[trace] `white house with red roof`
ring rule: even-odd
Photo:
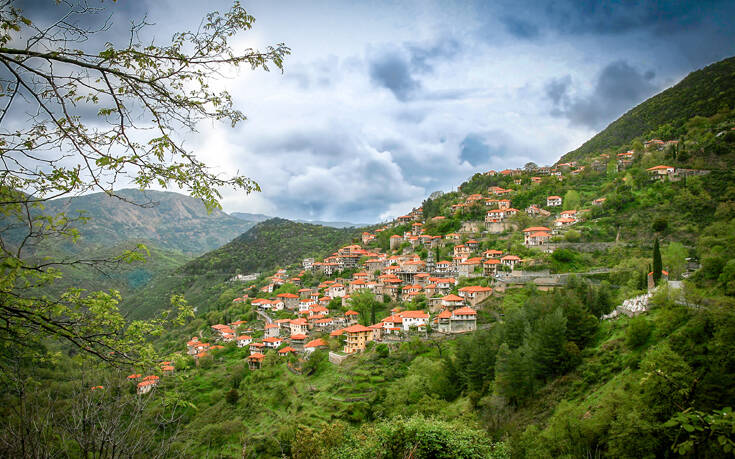
[[[290,324],[290,335],[297,335],[302,334],[306,335],[308,332],[308,324],[307,319],[301,318],[291,320]]]
[[[547,197],[547,201],[546,203],[547,207],[551,207],[560,206],[562,205],[562,197],[554,195]]]
[[[551,236],[550,232],[551,232],[550,228],[544,227],[530,227],[523,230],[524,236],[524,243],[527,247],[534,246],[538,246],[546,244],[549,240]]]
[[[247,335],[241,335],[236,338],[237,343],[237,346],[241,348],[249,345],[252,341],[252,337]]]
[[[474,331],[477,327],[477,314],[475,310],[470,307],[464,306],[451,311],[444,309],[434,318],[434,322],[437,326],[437,330],[441,333],[462,333]]]
[[[518,264],[521,262],[521,258],[515,255],[507,255],[501,258],[501,263],[506,266],[513,268]]]

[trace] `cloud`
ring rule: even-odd
[[[460,144],[460,159],[474,166],[487,162],[490,152],[490,148],[478,134],[471,133],[464,138]]]
[[[517,17],[509,16],[503,16],[500,20],[510,34],[518,38],[527,39],[536,39],[540,34],[539,28],[534,24],[526,20]]]
[[[378,55],[369,62],[369,73],[371,81],[378,86],[389,89],[398,100],[404,102],[410,99],[417,90],[421,88],[421,83],[413,77],[410,65],[409,59],[400,53],[395,51],[391,51],[387,53]]]
[[[438,66],[443,63],[452,61],[461,55],[461,47],[459,42],[452,38],[445,37],[428,43],[405,42],[398,47],[384,48],[368,57],[368,68],[370,79],[376,86],[389,89],[397,99],[402,102],[420,98],[447,99],[454,99],[463,97],[465,90],[453,89],[438,91],[426,91],[419,77],[433,74]]]
[[[655,76],[653,71],[640,72],[625,61],[616,61],[604,67],[598,77],[592,92],[586,95],[574,97],[570,94],[571,80],[570,75],[550,80],[545,87],[546,96],[552,101],[553,107],[551,111],[552,116],[564,117],[568,119],[572,125],[584,126],[595,129],[602,128],[626,111],[655,93],[657,86],[652,83]]]

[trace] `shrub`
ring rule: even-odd
[[[629,348],[634,349],[643,345],[648,339],[651,333],[652,327],[650,323],[642,316],[637,316],[630,320],[626,330],[626,344]]]

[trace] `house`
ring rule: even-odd
[[[265,355],[261,353],[256,353],[252,354],[247,357],[248,361],[249,368],[252,370],[260,369],[263,361],[264,361],[265,357]]]
[[[351,354],[365,350],[368,341],[372,341],[373,334],[373,330],[362,325],[357,324],[343,329],[346,336],[344,351],[347,354]]]
[[[266,349],[275,349],[277,348],[283,343],[283,339],[274,337],[268,337],[270,338],[265,338],[262,340],[265,345]]]
[[[578,216],[577,214],[577,210],[565,210],[560,213],[560,217],[563,218],[571,218],[576,220]]]
[[[547,197],[547,204],[546,202],[547,207],[560,206],[562,205],[562,198],[559,196],[552,195]]]
[[[385,334],[399,334],[401,330],[403,330],[402,324],[404,320],[399,316],[394,314],[383,319],[381,321],[383,328]]]
[[[485,223],[497,223],[502,221],[505,217],[505,211],[501,209],[493,209],[488,211],[485,218]]]
[[[554,224],[557,227],[564,227],[572,225],[576,223],[578,221],[574,218],[566,217],[563,217],[555,219]]]
[[[518,209],[512,208],[506,208],[505,210],[504,208],[504,213],[505,217],[508,217],[516,215],[519,211]]]
[[[346,293],[344,285],[343,285],[339,283],[336,283],[329,286],[327,295],[331,297],[331,298],[344,297]]]
[[[132,374],[128,376],[127,375],[127,379],[132,381],[140,379],[142,376],[142,374]]]
[[[532,205],[527,208],[526,207],[526,212],[528,215],[535,216],[539,215],[541,216],[545,216],[545,217],[550,215],[550,212],[544,209],[542,209],[535,205]]]
[[[487,259],[496,258],[500,258],[504,252],[500,250],[490,249],[483,252],[483,256]]]
[[[237,340],[237,346],[240,347],[244,347],[249,345],[252,341],[252,337],[247,335],[242,335],[237,337],[236,342]]]
[[[459,276],[468,277],[475,272],[475,269],[482,266],[482,258],[478,257],[474,257],[466,260],[458,264],[458,270]]]
[[[319,337],[318,339],[313,340],[304,345],[304,350],[308,355],[312,352],[317,349],[328,349],[328,343]]]
[[[297,308],[298,304],[299,296],[295,294],[289,293],[280,293],[276,297],[283,301],[285,308],[292,310]]]
[[[549,228],[545,227],[530,227],[523,230],[524,236],[524,243],[527,247],[534,246],[538,246],[546,244],[549,240],[551,236]]]
[[[310,298],[305,298],[300,300],[299,299],[299,304],[298,311],[301,312],[307,311],[311,309],[315,304],[316,306],[316,301]]]
[[[356,311],[352,310],[349,310],[344,313],[346,323],[349,324],[353,324],[357,323],[358,318],[360,314]]]
[[[264,329],[264,336],[267,337],[278,337],[280,333],[280,328],[278,324],[272,323],[270,324],[265,324]]]
[[[303,350],[304,343],[306,342],[307,336],[304,334],[295,334],[290,336],[291,345],[298,350]]]
[[[447,273],[452,271],[452,266],[453,266],[451,262],[444,260],[437,262],[435,266],[435,269],[437,273]]]
[[[659,180],[672,179],[676,174],[676,168],[670,166],[662,165],[653,167],[649,168],[648,167],[647,171],[653,180]]]
[[[308,324],[307,319],[301,318],[291,320],[290,325],[289,323],[290,329],[290,335],[308,334]]]
[[[488,287],[480,286],[469,286],[458,289],[459,297],[463,297],[466,302],[473,306],[481,302],[487,298],[492,295],[492,288]]]
[[[173,375],[175,371],[175,367],[172,365],[165,365],[161,367],[161,369],[164,375]]]
[[[382,323],[378,323],[367,327],[373,331],[372,341],[379,341],[382,339],[383,325]]]
[[[469,307],[462,307],[452,311],[444,310],[440,312],[435,319],[438,331],[442,333],[461,333],[473,331],[477,328],[476,321],[477,314],[475,310]]]
[[[278,355],[281,356],[285,356],[298,352],[294,348],[290,346],[287,346],[283,348],[278,350]]]
[[[453,294],[445,295],[441,300],[441,305],[446,309],[452,310],[460,307],[464,306],[464,300],[463,298]]]
[[[606,198],[602,197],[604,198],[599,198],[592,201],[592,204],[596,206],[599,206],[603,204],[606,200]]]
[[[513,255],[508,255],[501,258],[501,263],[506,266],[513,268],[519,263],[521,262],[521,261],[520,257]]]
[[[267,310],[270,309],[271,305],[271,301],[267,299],[262,298],[258,298],[253,300],[252,300],[251,304],[259,309],[263,310]]]
[[[497,272],[498,267],[501,263],[499,259],[493,259],[485,260],[483,263],[483,270],[485,276],[494,276]]]
[[[266,345],[264,343],[260,342],[251,342],[249,345],[249,350],[251,355],[255,353],[262,353],[265,349]]]
[[[140,395],[149,393],[153,388],[157,386],[158,382],[158,380],[144,380],[137,384],[137,394]]]
[[[456,233],[448,233],[450,234],[446,234],[445,237],[448,241],[449,240],[455,241],[460,240],[460,235]]]
[[[423,311],[417,310],[410,310],[397,313],[396,315],[402,319],[402,327],[405,331],[409,331],[411,327],[416,327],[421,331],[425,331],[429,318],[429,314]]]

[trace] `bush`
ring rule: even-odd
[[[237,389],[234,388],[232,389],[226,393],[225,398],[227,402],[231,405],[232,405],[236,404],[239,399],[239,393]]]
[[[650,323],[642,316],[638,316],[631,319],[627,327],[625,336],[626,344],[629,348],[634,349],[643,345],[648,339],[651,333],[652,327]]]

